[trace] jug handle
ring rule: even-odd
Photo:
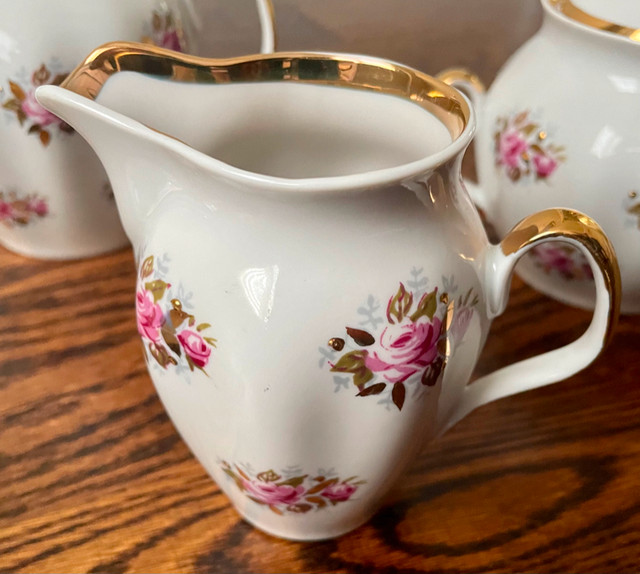
[[[476,115],[478,119],[478,123],[481,123],[482,112],[484,104],[486,89],[484,84],[478,76],[472,72],[464,68],[451,68],[443,70],[435,77],[450,86],[459,90],[469,98],[476,111]],[[479,184],[472,182],[465,178],[464,183],[474,203],[486,213],[490,213],[490,199],[487,193]]]
[[[525,218],[512,229],[500,244],[488,246],[484,263],[485,285],[487,296],[487,314],[492,318],[502,313],[507,303],[512,274],[516,263],[534,246],[551,241],[565,242],[577,247],[586,256],[594,276],[596,291],[596,303],[591,323],[583,335],[568,345],[504,367],[469,384],[465,388],[461,399],[439,426],[440,435],[476,408],[489,402],[521,392],[537,388],[568,378],[589,365],[602,351],[610,341],[619,315],[620,293],[620,272],[613,247],[599,225],[586,215],[575,211],[563,209],[548,209]]]
[[[275,29],[275,15],[272,0],[256,0],[256,4],[258,12],[261,31],[261,42],[260,53],[272,53],[276,50],[277,40]],[[201,20],[197,10],[192,0],[179,0],[184,6],[184,10],[188,17],[191,24],[195,30],[200,31],[202,30]]]

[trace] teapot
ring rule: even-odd
[[[111,43],[96,50],[60,85],[37,88],[38,101],[85,137],[109,173],[124,228],[133,245],[137,265],[136,318],[149,373],[165,407],[186,443],[246,520],[273,535],[300,541],[336,537],[366,522],[422,445],[486,402],[561,380],[590,364],[610,338],[619,308],[619,273],[613,249],[597,223],[577,211],[554,209],[527,216],[497,246],[489,243],[477,211],[460,180],[461,157],[474,136],[475,114],[462,94],[445,83],[400,64],[362,56],[314,53],[278,53],[220,60],[198,58],[136,43]],[[567,346],[504,368],[467,385],[494,318],[505,309],[514,264],[530,249],[559,241],[568,243],[583,253],[595,278],[597,297],[592,323],[583,336]]]
[[[614,244],[622,272],[622,313],[640,313],[640,113],[640,4],[635,0],[541,0],[545,15],[541,29],[511,57],[501,70],[487,94],[478,78],[466,70],[452,69],[439,74],[441,79],[462,89],[471,96],[478,111],[478,133],[475,146],[479,186],[468,186],[500,237],[528,212],[557,206],[570,207],[592,215],[597,219]],[[559,300],[582,308],[592,308],[594,300],[593,277],[583,256],[569,245],[559,246],[540,246],[529,253],[518,267],[517,273],[533,287]]]

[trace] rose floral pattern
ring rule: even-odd
[[[43,146],[47,146],[50,142],[52,129],[73,134],[73,129],[67,124],[39,104],[35,97],[35,91],[37,87],[47,84],[59,85],[65,79],[68,74],[64,73],[53,74],[44,63],[31,75],[30,85],[20,85],[18,81],[9,80],[8,84],[12,96],[1,104],[3,108],[15,114],[21,126],[27,129],[27,133],[38,136]]]
[[[582,252],[572,246],[559,244],[544,243],[531,249],[530,254],[535,264],[547,274],[556,273],[568,280],[593,280],[593,273],[588,261]]]
[[[138,332],[142,338],[145,350],[164,370],[181,362],[186,363],[191,371],[197,369],[205,373],[217,340],[203,334],[212,326],[207,323],[197,323],[195,316],[186,312],[180,299],[176,298],[169,299],[167,294],[171,284],[156,276],[154,272],[154,256],[149,256],[143,262],[140,268],[136,300],[136,315]]]
[[[12,227],[16,225],[24,226],[30,223],[35,219],[42,218],[49,214],[49,206],[46,198],[41,197],[36,194],[22,195],[22,196],[15,192],[9,192],[7,193],[0,191],[0,220],[5,226]]]
[[[336,476],[321,474],[315,476],[307,474],[293,476],[286,478],[272,470],[262,472],[253,477],[248,471],[237,464],[231,465],[224,460],[221,465],[222,470],[234,481],[236,485],[249,499],[258,504],[268,506],[270,510],[277,514],[282,515],[286,512],[291,513],[303,513],[328,507],[348,501],[366,481],[360,480],[355,476],[342,480]]]
[[[456,346],[460,345],[469,327],[479,300],[471,289],[456,301],[446,291],[440,292],[437,286],[433,291],[423,293],[420,297],[400,283],[397,291],[388,301],[386,309],[386,319],[378,336],[362,329],[346,326],[346,338],[332,337],[328,344],[335,351],[343,351],[348,341],[351,348],[335,359],[327,360],[331,372],[348,374],[359,391],[356,396],[361,397],[379,395],[391,389],[391,402],[400,410],[404,407],[407,391],[407,384],[419,381],[424,387],[434,387],[440,379],[447,361],[449,341]],[[450,324],[448,333],[446,327],[448,319]]]
[[[186,47],[182,28],[179,20],[170,9],[165,7],[165,8],[154,10],[151,23],[151,35],[142,38],[145,43],[151,43],[157,46],[180,52],[185,52]]]
[[[512,117],[501,117],[497,119],[497,127],[494,134],[496,166],[504,172],[511,181],[515,182],[527,177],[532,178],[536,181],[548,179],[557,169],[560,163],[566,161],[565,148],[550,143],[548,135],[539,124],[531,119],[529,111],[524,111]]]

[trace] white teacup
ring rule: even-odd
[[[525,218],[497,247],[489,243],[477,212],[461,182],[460,161],[474,134],[474,115],[463,95],[444,83],[409,68],[383,60],[336,54],[277,54],[220,61],[189,58],[141,45],[116,43],[95,51],[61,87],[39,87],[38,100],[80,132],[97,152],[111,178],[122,219],[138,257],[137,322],[152,379],[169,414],[193,452],[247,521],[274,535],[303,540],[335,537],[365,522],[421,447],[482,403],[564,379],[585,367],[599,354],[610,335],[618,312],[619,276],[614,252],[598,225],[580,213],[555,208]],[[512,269],[532,247],[558,241],[577,247],[590,263],[598,293],[593,321],[586,333],[571,345],[501,369],[467,386],[492,320],[506,305]]]

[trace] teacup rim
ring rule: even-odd
[[[640,44],[640,29],[616,23],[596,16],[582,9],[572,0],[542,0],[542,5],[550,15],[580,29],[611,39],[633,44]]]
[[[470,143],[475,132],[475,111],[464,94],[438,79],[407,66],[388,60],[374,57],[334,52],[276,52],[269,54],[252,54],[235,58],[215,59],[183,54],[151,45],[132,42],[111,42],[96,49],[68,76],[59,89],[70,91],[81,97],[90,108],[97,106],[106,110],[96,99],[109,77],[119,71],[137,71],[149,76],[163,77],[169,75],[158,73],[157,64],[164,62],[173,79],[189,81],[189,71],[208,69],[210,74],[218,73],[218,83],[229,83],[220,80],[220,74],[232,67],[263,62],[267,64],[279,63],[283,69],[302,61],[363,66],[365,79],[371,82],[370,70],[390,72],[392,78],[403,77],[406,83],[391,90],[375,84],[351,86],[355,89],[364,88],[376,93],[399,96],[424,109],[441,122],[451,135],[451,142],[436,152],[416,160],[395,166],[367,172],[336,176],[301,178],[291,178],[272,176],[235,167],[220,161],[174,138],[111,110],[121,124],[127,124],[132,128],[143,129],[146,137],[180,152],[202,166],[224,171],[228,175],[263,184],[270,182],[277,187],[289,189],[345,190],[406,181],[430,171],[459,155]],[[144,70],[144,61],[139,56],[150,56],[156,66],[152,71]],[[300,83],[336,85],[328,81],[324,82],[299,80]],[[50,99],[54,91],[38,90]],[[341,85],[350,86],[348,78]],[[420,88],[429,88],[428,92],[420,92]],[[79,100],[76,105],[86,106]]]

